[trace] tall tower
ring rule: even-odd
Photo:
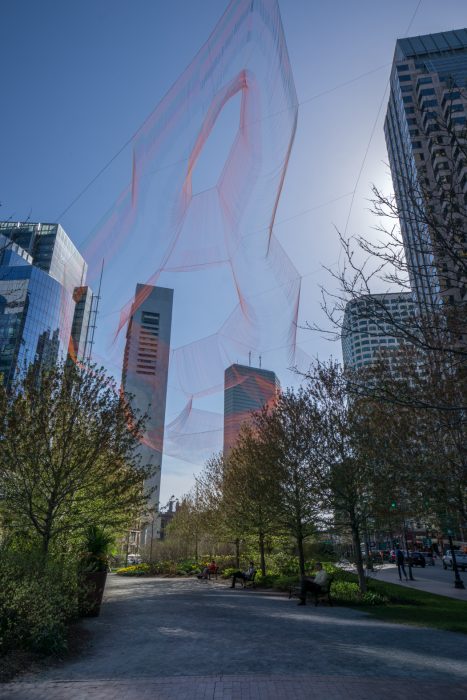
[[[384,357],[390,371],[398,362],[398,350],[404,343],[404,337],[399,337],[392,324],[386,323],[386,317],[394,320],[396,324],[403,324],[406,328],[415,316],[415,305],[412,294],[407,292],[363,295],[346,303],[341,339],[344,367],[353,370],[372,365],[376,361]],[[412,331],[416,334],[416,325]]]
[[[393,182],[398,208],[401,213],[400,223],[412,287],[420,306],[431,306],[442,298],[453,305],[466,299],[467,280],[464,266],[459,264],[467,248],[467,164],[466,153],[467,133],[466,126],[467,104],[467,29],[457,30],[397,40],[390,82],[391,89],[385,124],[385,133]],[[452,250],[457,250],[459,254],[452,256]]]
[[[273,371],[236,364],[233,364],[225,370],[224,397],[224,456],[228,454],[233,447],[239,435],[242,425],[250,421],[252,412],[260,410],[264,406],[275,400],[280,389],[280,382]]]
[[[133,408],[148,416],[147,427],[140,446],[140,452],[143,464],[150,464],[156,467],[156,472],[147,485],[153,490],[150,506],[158,510],[164,430],[173,302],[173,289],[137,284],[134,303],[127,330],[122,377],[124,392],[130,394]],[[142,544],[147,535],[143,531]]]

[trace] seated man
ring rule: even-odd
[[[248,570],[243,572],[239,571],[233,573],[233,578],[231,587],[235,589],[236,578],[241,579],[243,583],[243,587],[246,581],[253,581],[256,574],[256,570],[254,567],[254,562],[250,560]]]
[[[306,605],[306,595],[307,591],[310,591],[316,595],[322,593],[325,588],[328,581],[328,574],[324,571],[321,562],[316,562],[316,574],[309,578],[303,576],[301,584],[300,601],[297,605]]]

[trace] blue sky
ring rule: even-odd
[[[123,149],[110,166],[72,207],[73,200],[139,127],[203,44],[228,3],[223,0],[137,0],[68,0],[2,0],[0,11],[1,40],[0,53],[2,102],[0,140],[0,195],[2,219],[45,221],[60,221],[78,247],[84,248],[99,220],[126,184],[131,167],[131,149]],[[334,266],[339,261],[336,228],[345,228],[351,198],[382,100],[383,104],[356,192],[348,227],[349,233],[370,233],[375,222],[368,211],[371,182],[390,188],[382,128],[387,98],[385,92],[396,39],[403,36],[417,7],[409,35],[441,31],[465,26],[465,0],[393,0],[389,3],[364,0],[318,2],[314,0],[279,0],[283,24],[300,104],[298,130],[277,217],[276,234],[304,278],[299,322],[322,320],[319,285],[331,283],[321,265]],[[109,338],[117,316],[110,289],[118,278],[133,288],[139,277],[110,262],[105,272],[100,319],[96,336],[96,353],[101,357],[109,357]],[[163,464],[162,501],[173,493],[180,495],[188,486],[197,467],[168,458]],[[340,347],[304,330],[300,335],[301,347],[311,355],[323,358],[341,355]],[[169,396],[167,419],[173,418],[179,409],[176,399]],[[279,372],[282,385],[294,383],[295,379],[282,368]],[[108,369],[119,376],[119,358],[114,355]],[[373,72],[354,82],[347,82],[369,71]]]

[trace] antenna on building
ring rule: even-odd
[[[249,360],[249,367],[251,367],[251,354],[252,354],[250,350],[248,354]]]
[[[261,355],[259,355],[259,368],[261,368],[261,363],[262,359]]]
[[[94,336],[97,323],[97,316],[98,312],[99,302],[101,298],[101,287],[103,275],[104,265],[104,258],[102,262],[99,283],[97,295],[92,294],[91,302],[91,306],[88,331],[88,334],[90,330],[90,337],[88,347],[87,361],[90,362],[92,357],[92,350],[94,342]],[[86,347],[85,349],[85,358],[86,356]],[[87,338],[86,341],[87,344]]]

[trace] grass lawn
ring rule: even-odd
[[[369,590],[379,593],[389,598],[388,604],[384,606],[359,606],[359,608],[384,621],[427,626],[467,634],[467,603],[462,601],[417,590],[410,589],[394,584],[372,580],[369,583]]]

